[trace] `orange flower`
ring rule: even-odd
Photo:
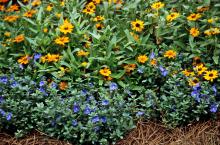
[[[165,52],[164,57],[170,58],[174,59],[175,58],[177,54],[176,51],[172,50],[169,50]]]
[[[24,41],[25,38],[23,34],[16,36],[13,41],[14,42],[19,43],[23,41]]]
[[[106,77],[109,77],[111,74],[111,70],[108,68],[103,68],[105,69],[101,69],[99,72],[100,74]]]
[[[36,12],[36,10],[30,10],[26,12],[22,15],[29,18],[31,18]]]
[[[18,63],[23,64],[24,64],[24,65],[29,63],[29,58],[31,58],[27,55],[24,56],[18,59]]]
[[[11,22],[17,21],[16,20],[20,17],[16,15],[10,15],[12,16],[8,16],[4,17],[4,21]]]
[[[190,29],[190,33],[193,37],[197,37],[200,33],[198,29],[199,28],[192,28]]]
[[[68,87],[68,83],[67,82],[63,82],[63,81],[59,83],[59,86],[60,90],[66,90]]]

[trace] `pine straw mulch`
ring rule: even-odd
[[[146,122],[139,121],[136,128],[131,131],[123,140],[118,141],[117,145],[220,145],[220,120],[215,121],[210,121],[197,123],[189,125],[185,127],[181,127],[170,130],[166,129],[163,125],[156,123],[150,121]],[[7,134],[0,133],[0,145],[72,145],[69,143],[61,141],[51,138],[44,134],[36,131],[22,139],[17,139]]]

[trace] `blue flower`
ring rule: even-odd
[[[213,84],[212,89],[214,92],[215,97],[217,94],[217,90],[216,85],[214,85]]]
[[[54,82],[52,82],[50,86],[54,89],[58,88],[57,87],[57,84]]]
[[[200,96],[200,92],[198,90],[194,90],[191,92],[191,96],[194,97],[197,102],[200,102],[201,100]]]
[[[45,89],[42,87],[41,88],[40,86],[39,91],[45,95],[46,96],[48,96],[48,94],[47,94]]]
[[[1,104],[4,100],[4,99],[1,95],[0,97],[0,102]]]
[[[154,59],[155,57],[155,53],[153,51],[150,55],[150,59]]]
[[[80,106],[76,103],[74,103],[73,110],[74,113],[76,113],[80,111]]]
[[[89,114],[91,113],[91,110],[89,106],[86,106],[85,110],[84,108],[84,114],[88,115]]]
[[[39,86],[41,87],[45,85],[45,81],[40,81]]]
[[[165,76],[168,74],[168,71],[164,68],[161,66],[159,68],[161,72],[162,75]]]
[[[110,91],[118,90],[116,89],[118,89],[118,85],[115,83],[114,82],[110,83],[110,87],[109,85]]]
[[[8,121],[11,120],[12,116],[12,113],[11,112],[7,114],[9,115],[6,116],[6,120]]]
[[[210,112],[215,113],[217,112],[218,107],[219,106],[215,103],[211,105],[210,108]]]
[[[36,53],[34,56],[34,61],[35,61],[41,58],[42,55],[40,53]]]
[[[137,71],[139,72],[137,73],[143,74],[144,72],[143,68],[141,67],[139,67]]]
[[[107,117],[103,116],[100,118],[102,123],[106,123],[107,121]]]
[[[85,89],[83,89],[82,91],[81,89],[81,94],[82,96],[86,96],[88,93],[89,92]]]
[[[90,88],[94,87],[94,83],[92,82],[90,82],[89,85]]]
[[[7,84],[8,80],[9,79],[5,76],[1,76],[3,77],[0,77],[0,82],[4,84]]]
[[[86,101],[88,102],[94,99],[94,97],[95,96],[91,95],[87,97]]]
[[[20,63],[19,68],[23,70],[24,68],[25,67],[21,64]]]
[[[144,114],[144,112],[140,111],[139,110],[136,114],[136,116],[143,116]]]
[[[3,116],[6,114],[4,110],[0,109],[0,114]]]
[[[72,124],[74,127],[78,125],[78,124],[77,120],[73,119],[75,120],[72,120]]]
[[[99,116],[94,116],[94,118],[93,116],[91,120],[92,122],[93,123],[99,122],[100,118],[99,120]]]
[[[95,132],[99,131],[100,129],[99,125],[98,127],[97,125],[94,129]]]
[[[107,106],[109,103],[109,101],[107,100],[103,100],[102,103],[103,106]]]
[[[15,80],[10,86],[13,88],[17,87],[18,85],[18,84]]]

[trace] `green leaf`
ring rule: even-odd
[[[217,63],[218,65],[219,56],[213,56],[212,58],[216,65]]]
[[[111,77],[117,79],[121,78],[125,73],[125,70],[122,70],[118,73],[111,74]]]

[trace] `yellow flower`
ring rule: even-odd
[[[41,4],[41,0],[35,0],[31,3],[32,5],[33,6],[39,6]]]
[[[97,16],[92,20],[94,21],[98,22],[96,21],[102,21],[106,19],[102,16]]]
[[[129,73],[134,70],[135,70],[136,66],[136,64],[126,64],[124,67],[125,71],[128,73]]]
[[[177,54],[176,51],[172,50],[169,50],[165,52],[164,57],[170,58],[174,59],[175,58]]]
[[[8,16],[4,17],[4,21],[11,22],[17,21],[16,20],[20,17],[16,15],[10,15],[12,16]]]
[[[96,5],[92,2],[91,2],[87,4],[86,7],[87,9],[91,9],[95,10],[96,9]]]
[[[15,4],[13,5],[12,5],[5,11],[7,12],[11,12],[20,10],[19,9],[19,5]]]
[[[83,62],[82,61],[81,66],[86,67],[87,67],[88,63],[89,62]]]
[[[25,40],[23,39],[25,38],[23,34],[16,36],[13,41],[14,42],[19,43]]]
[[[111,70],[108,68],[104,68],[100,70],[99,73],[104,76],[107,77],[109,77],[111,74]]]
[[[192,28],[190,29],[190,33],[193,37],[197,37],[200,33],[198,29],[199,28]]]
[[[100,4],[101,2],[101,0],[91,0],[96,4]]]
[[[166,19],[168,22],[172,22],[174,20],[179,17],[180,14],[175,12],[174,12],[170,14],[166,17]]]
[[[4,5],[0,5],[0,11],[4,11],[5,10],[5,6]]]
[[[11,33],[10,32],[6,32],[3,34],[7,37],[10,37],[11,35]]]
[[[157,60],[155,59],[151,59],[150,63],[152,66],[156,66],[157,64]]]
[[[59,27],[60,31],[61,32],[65,34],[70,33],[73,31],[74,26],[70,23],[69,24],[68,20],[65,20],[63,25],[62,25]]]
[[[18,63],[23,64],[24,64],[24,65],[29,63],[29,56],[27,55],[24,56],[18,59]]]
[[[200,18],[201,18],[201,14],[197,13],[198,14],[195,13],[190,14],[187,18],[187,20],[191,21],[195,21]]]
[[[59,37],[55,39],[55,43],[59,45],[63,45],[63,46],[67,43],[69,42],[69,37],[63,36],[61,37]]]
[[[31,18],[36,12],[36,10],[30,10],[26,12],[22,15],[29,18]]]
[[[77,56],[88,56],[89,52],[83,50],[79,50],[77,53]]]
[[[61,7],[65,6],[65,4],[64,0],[62,0],[60,4]]]
[[[45,27],[43,30],[44,33],[47,33],[48,31],[47,27],[46,29]]]
[[[133,36],[134,40],[138,41],[139,40],[139,36],[136,34],[132,32],[130,32],[131,36]]]
[[[213,20],[215,19],[211,18],[206,21],[209,23],[213,23],[215,21]]]
[[[100,23],[96,24],[96,26],[97,30],[101,30],[104,26],[103,24]]]
[[[197,78],[190,78],[192,79],[188,79],[190,80],[188,81],[190,86],[195,86],[199,84],[199,79]]]
[[[60,18],[61,16],[61,14],[59,13],[57,13],[55,14],[57,18]]]
[[[41,62],[45,63],[46,62],[58,62],[60,60],[61,56],[58,54],[52,54],[48,53],[47,55],[43,56],[39,59],[41,59]]]
[[[151,7],[153,9],[159,10],[159,9],[163,8],[165,4],[161,2],[156,2],[152,4]]]
[[[207,68],[202,64],[201,64],[199,65],[198,65],[194,68],[198,75],[202,75],[205,71],[206,73]]]
[[[201,6],[203,7],[199,7],[196,9],[198,10],[196,11],[201,13],[205,11],[209,10],[209,6]]]
[[[92,15],[92,14],[96,12],[94,11],[96,10],[92,9],[85,8],[85,10],[84,8],[82,12],[86,14]]]
[[[149,58],[145,55],[139,55],[137,59],[137,60],[139,63],[143,63],[144,64],[148,59]]]
[[[192,72],[186,69],[185,68],[182,72],[184,75],[188,77],[188,75],[189,77]]]
[[[131,23],[132,27],[132,30],[134,30],[138,32],[141,32],[144,28],[144,22],[140,20],[135,19],[137,20],[136,21],[132,21]]]
[[[53,7],[53,5],[51,4],[49,4],[46,9],[48,12],[52,11]]]
[[[218,71],[216,70],[212,70],[210,71],[206,71],[204,77],[204,79],[209,81],[213,82],[214,79],[218,78]]]

